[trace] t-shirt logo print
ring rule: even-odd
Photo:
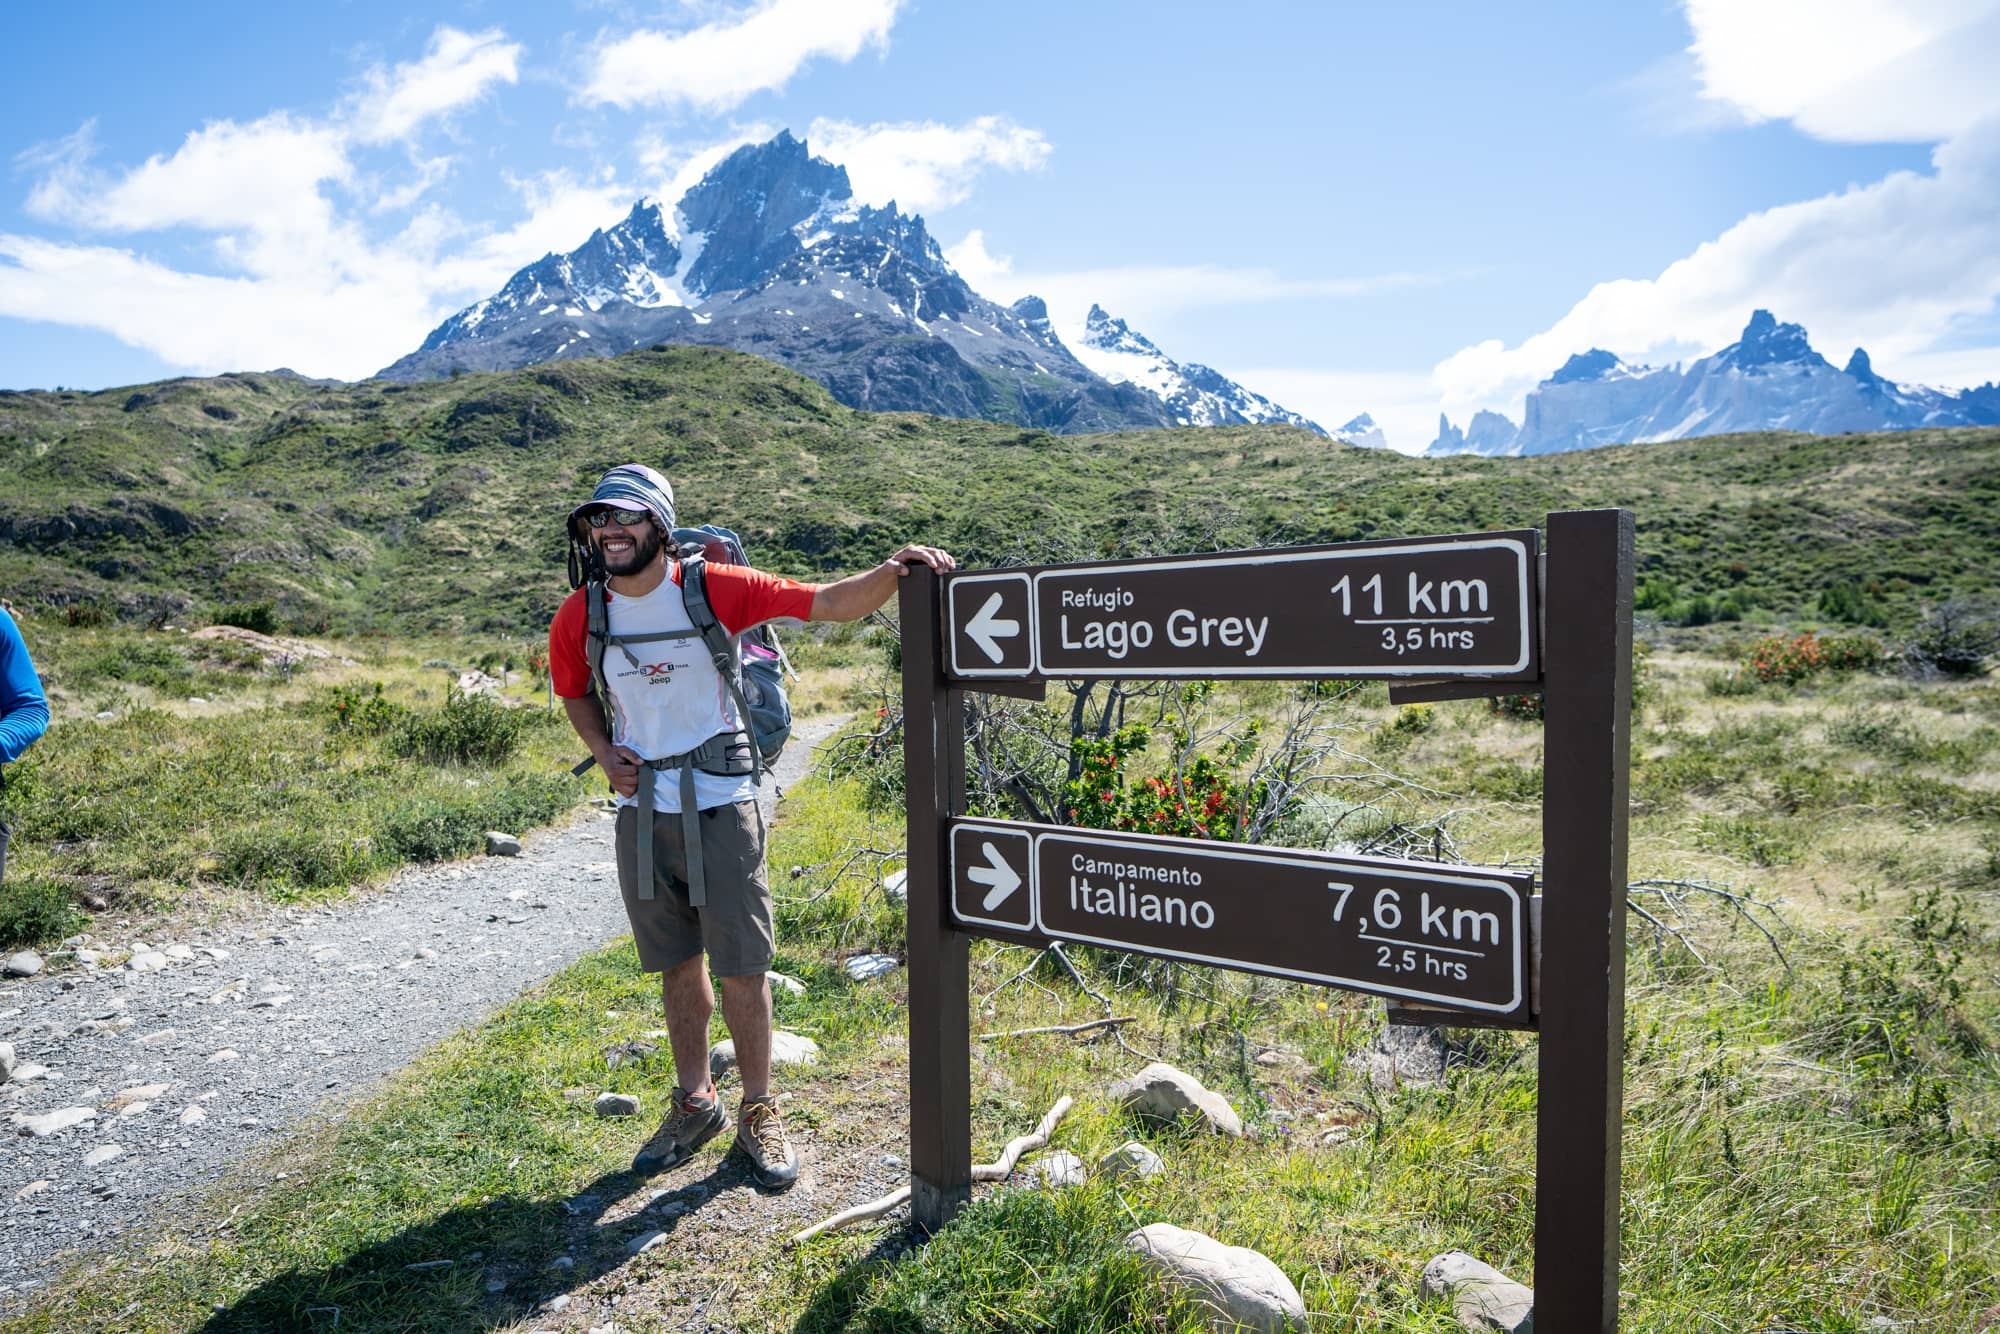
[[[632,669],[617,673],[621,677],[638,677],[640,684],[649,686],[673,684],[675,672],[690,667],[691,663],[678,663],[668,660],[654,663],[643,663]]]

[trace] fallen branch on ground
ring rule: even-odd
[[[1072,1099],[1066,1094],[1045,1115],[1033,1133],[1015,1138],[1007,1144],[999,1159],[991,1164],[976,1164],[971,1169],[972,1181],[1001,1181],[1010,1176],[1023,1153],[1044,1147],[1053,1131],[1072,1105]],[[836,1230],[886,1214],[909,1199],[910,1187],[905,1185],[876,1200],[848,1209],[793,1235],[790,1239],[791,1244],[796,1245],[824,1232]]]
[[[978,1035],[978,1040],[982,1042],[1028,1035],[1049,1034],[1075,1035],[1100,1029],[1111,1028],[1135,1021],[1135,1016],[1118,1016],[1098,1019],[1072,1025],[1062,1025],[1035,1027]]]

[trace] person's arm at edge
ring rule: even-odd
[[[809,619],[815,622],[847,622],[857,620],[882,607],[896,593],[898,582],[914,564],[922,563],[941,574],[954,569],[956,564],[952,556],[940,549],[913,544],[903,547],[885,561],[869,570],[819,587],[814,596]]]
[[[40,681],[18,628],[8,613],[0,614],[0,678],[0,762],[13,762],[46,731],[51,716]]]

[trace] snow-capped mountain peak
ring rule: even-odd
[[[1175,362],[1142,334],[1093,303],[1074,351],[1079,360],[1108,381],[1138,385],[1164,401],[1175,424],[1203,426],[1280,422],[1327,434],[1316,424],[1247,389],[1206,365]]]
[[[1005,308],[975,293],[951,267],[920,216],[857,201],[844,167],[812,155],[805,143],[785,131],[767,142],[742,146],[714,166],[676,202],[647,198],[569,253],[547,255],[517,272],[501,290],[443,321],[418,350],[381,372],[387,378],[410,379],[527,365],[558,358],[615,355],[654,343],[714,343],[767,357],[814,377],[851,407],[1004,419],[1066,432],[1186,423],[1303,420],[1203,366],[1175,363],[1148,341],[1097,309],[1090,320],[1105,346],[1071,348],[1058,334],[1043,303],[1031,298]]]
[[[1358,447],[1380,449],[1389,448],[1385,433],[1368,412],[1362,412],[1333,432],[1333,437]]]

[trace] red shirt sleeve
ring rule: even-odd
[[[579,587],[565,599],[552,621],[549,633],[549,669],[554,693],[566,699],[582,698],[591,694],[594,688],[585,648],[587,625],[587,593]]]
[[[747,566],[710,564],[706,568],[706,587],[710,604],[722,626],[734,635],[767,621],[782,619],[809,620],[818,585],[778,577]]]

